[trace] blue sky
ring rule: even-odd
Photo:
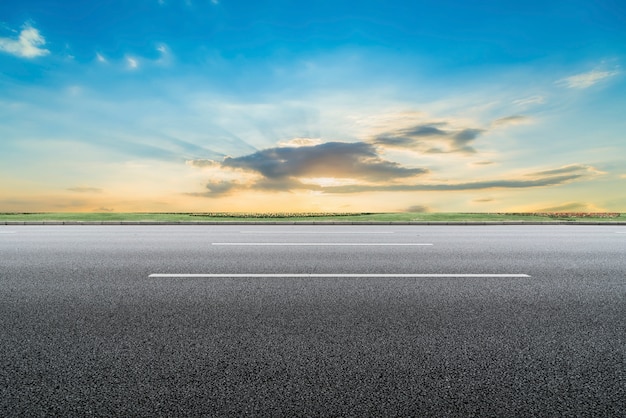
[[[626,211],[626,123],[622,114],[626,106],[626,4],[618,0],[580,1],[353,1],[115,0],[95,2],[26,0],[0,3],[0,199],[0,211],[427,211],[504,211],[549,210]]]

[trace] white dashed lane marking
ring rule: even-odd
[[[396,234],[392,231],[351,231],[353,232],[347,231],[326,232],[324,231],[277,231],[273,232],[269,231],[240,231],[241,234],[254,234],[263,235],[276,234],[280,235],[285,234],[295,234],[299,235],[320,234],[326,235],[331,234],[349,235],[358,234],[365,234],[370,235],[377,234],[375,235],[384,234]]]
[[[148,275],[151,278],[530,278],[531,276],[524,274],[458,274],[454,273],[446,274],[418,274],[406,273],[368,274],[327,274],[305,273],[284,274],[256,273],[230,274],[231,273],[182,274],[173,274],[157,273]]]
[[[221,243],[212,243],[213,246],[431,246],[434,244],[428,243],[317,243],[301,242],[303,243],[295,242],[290,243],[270,242],[225,242]]]

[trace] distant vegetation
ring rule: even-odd
[[[615,218],[620,217],[620,213],[592,212],[534,212],[532,213],[502,213],[502,215],[511,215],[534,216],[538,216],[554,218]]]
[[[317,218],[322,217],[326,218],[331,217],[359,216],[368,215],[373,215],[373,213],[324,213],[326,212],[318,213],[313,212],[311,213],[291,213],[287,212],[283,213],[243,213],[221,212],[210,212],[208,213],[191,213],[189,216],[219,218],[249,218],[262,219],[273,218],[271,219],[280,218]]]
[[[598,221],[603,222],[620,220],[620,213],[547,212],[529,213],[415,213],[408,212],[386,213],[288,213],[281,212],[271,213],[239,213],[217,212],[195,213],[56,213],[0,213],[0,222],[41,222],[45,221],[56,222],[214,222],[243,222],[247,221],[288,222],[477,222],[520,221],[525,222],[576,221]]]

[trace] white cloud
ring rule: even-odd
[[[160,55],[157,59],[152,62],[156,64],[163,66],[168,66],[172,64],[174,57],[171,50],[168,45],[164,44],[165,43],[161,43],[157,45],[156,49]]]
[[[515,100],[512,103],[520,106],[526,106],[536,104],[543,104],[545,101],[544,97],[540,96],[532,96],[530,97],[525,98],[521,99]]]
[[[137,69],[139,65],[139,63],[137,59],[132,57],[126,57],[126,61],[129,69]]]
[[[105,63],[107,62],[107,60],[102,54],[98,53],[96,53],[96,58],[98,62]]]
[[[50,53],[49,50],[41,48],[46,42],[43,36],[41,36],[38,30],[29,25],[25,25],[19,35],[18,39],[4,38],[0,38],[0,51],[2,51],[19,57],[28,58],[33,58],[46,55]]]
[[[557,81],[557,84],[564,85],[569,88],[584,89],[592,86],[598,83],[603,80],[614,76],[620,73],[616,70],[610,71],[606,71],[592,70],[592,71],[571,76]]]

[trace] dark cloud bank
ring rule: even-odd
[[[291,177],[323,177],[356,178],[374,181],[383,181],[396,178],[404,178],[424,174],[427,170],[420,168],[406,168],[397,163],[385,160],[378,155],[374,146],[363,142],[353,143],[329,142],[314,146],[274,148],[260,151],[246,156],[235,158],[226,158],[221,166],[258,172],[268,179],[279,179]]]
[[[298,178],[342,178],[373,182],[388,182],[397,179],[405,179],[425,174],[428,170],[421,168],[408,168],[394,162],[381,158],[374,145],[362,142],[353,143],[329,142],[317,145],[298,147],[280,147],[263,150],[241,157],[227,157],[220,163],[209,160],[194,160],[189,163],[198,167],[217,166],[225,168],[257,173],[263,178],[252,185],[242,185],[236,182],[210,182],[207,187],[209,194],[224,194],[238,188],[247,187],[259,190],[287,191],[295,189],[326,190],[320,186],[303,183]]]

